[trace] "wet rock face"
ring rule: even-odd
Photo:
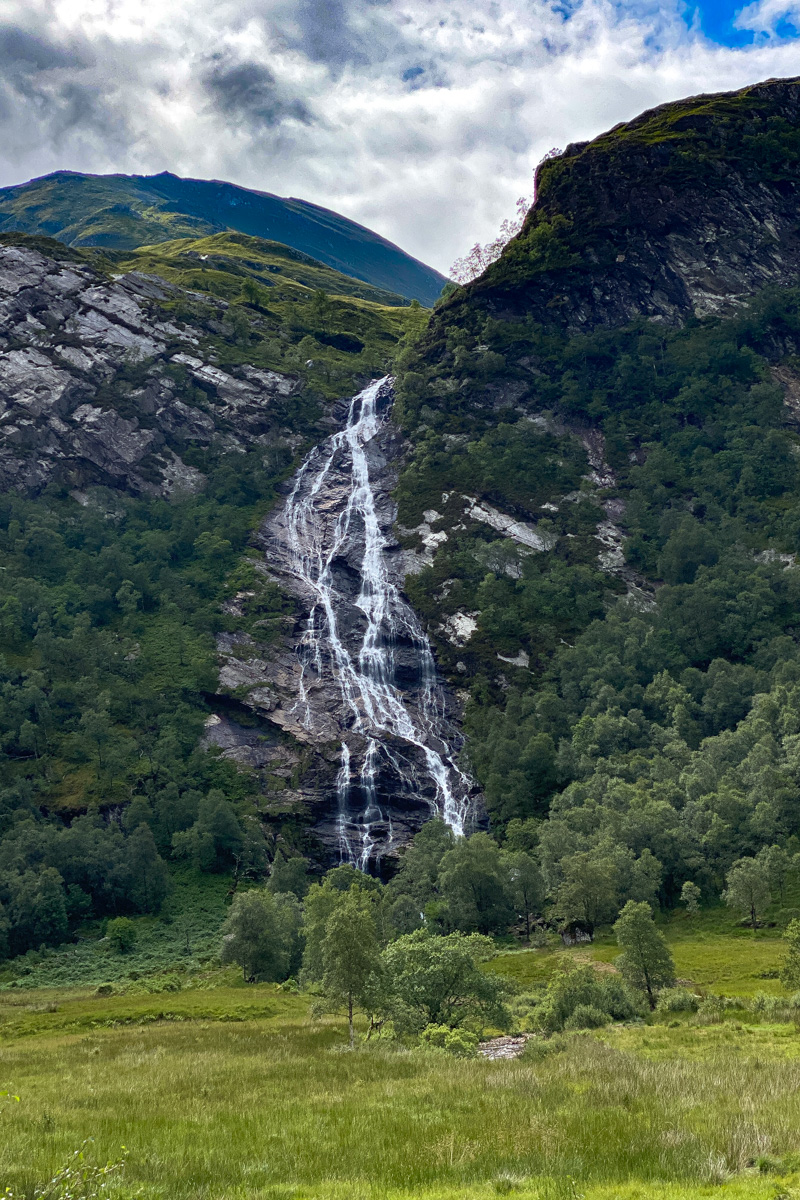
[[[53,480],[79,490],[98,483],[152,496],[199,490],[205,481],[201,473],[182,459],[181,452],[189,443],[214,444],[227,450],[248,449],[266,435],[271,400],[293,394],[299,382],[275,372],[244,367],[237,379],[204,358],[202,328],[175,325],[160,304],[180,293],[165,282],[132,273],[110,282],[86,265],[54,260],[26,246],[0,246],[0,488],[36,493]],[[204,393],[203,403],[190,405],[181,400],[169,366],[180,368]],[[134,363],[143,367],[134,386],[125,379]]]
[[[307,748],[318,788],[315,831],[332,858],[377,870],[434,814],[443,815],[459,832],[477,819],[479,808],[470,783],[454,763],[461,745],[455,700],[437,677],[428,643],[416,617],[402,595],[403,557],[392,530],[396,511],[391,497],[403,448],[399,434],[385,418],[393,397],[389,383],[373,386],[377,399],[374,413],[352,407],[343,431],[324,442],[307,458],[283,504],[264,522],[257,539],[265,554],[264,568],[296,601],[296,620],[278,648],[265,659],[241,637],[220,636],[219,647],[225,658],[220,680],[245,706]]]

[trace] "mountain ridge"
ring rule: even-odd
[[[336,269],[383,289],[432,305],[446,282],[446,278],[366,227],[320,205],[246,188],[220,180],[185,179],[166,172],[151,176],[125,175],[89,175],[81,172],[61,171],[0,190],[0,231],[12,230],[56,236],[70,245],[127,249],[186,236],[195,237],[231,230],[287,244]]]

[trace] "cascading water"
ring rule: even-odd
[[[368,386],[351,400],[345,428],[314,449],[300,468],[283,515],[284,540],[289,554],[288,570],[313,599],[298,650],[301,666],[296,712],[303,727],[313,733],[317,722],[312,693],[314,683],[329,669],[338,687],[350,737],[343,740],[337,780],[337,830],[340,858],[364,870],[392,845],[391,821],[379,802],[379,773],[389,771],[407,788],[409,753],[421,759],[428,778],[431,808],[458,834],[463,834],[469,806],[470,782],[455,764],[446,737],[444,696],[428,641],[416,616],[391,577],[375,494],[370,478],[367,448],[385,424],[392,393],[389,376]],[[412,704],[397,683],[395,657],[399,638],[412,649],[418,684]],[[357,556],[358,593],[354,600],[344,597],[336,582],[336,565]],[[340,630],[339,611],[348,602],[363,614],[356,644]],[[360,747],[360,766],[353,763],[355,748]]]

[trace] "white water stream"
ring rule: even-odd
[[[388,819],[378,800],[378,776],[382,766],[404,780],[414,776],[396,741],[420,752],[434,793],[433,807],[459,836],[464,833],[470,782],[456,766],[443,736],[444,700],[429,643],[414,612],[391,579],[386,557],[387,543],[380,526],[365,447],[377,435],[386,418],[391,384],[388,376],[368,386],[351,400],[346,427],[313,450],[302,465],[287,503],[285,519],[291,571],[316,597],[298,650],[302,666],[298,704],[302,724],[313,732],[315,719],[309,685],[312,678],[321,676],[326,665],[331,668],[353,731],[366,741],[362,764],[354,764],[351,746],[343,740],[337,783],[340,858],[364,870],[379,857],[377,830],[385,831]],[[349,650],[341,635],[337,612],[346,600],[335,588],[333,563],[347,555],[352,560],[354,546],[362,556],[359,566],[360,591],[354,603],[367,619],[358,651]],[[398,633],[413,646],[421,686],[412,713],[395,681],[395,649]],[[391,825],[383,836],[383,852],[391,842]],[[341,488],[330,487],[344,477],[344,495]]]

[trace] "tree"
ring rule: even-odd
[[[298,962],[301,919],[299,904],[296,897],[290,894],[273,894],[263,889],[255,889],[237,895],[234,899],[224,925],[221,957],[223,962],[234,962],[241,966],[244,980],[279,982],[286,979]]]
[[[127,859],[131,877],[129,892],[130,899],[140,912],[157,912],[165,899],[169,885],[169,875],[167,866],[158,853],[152,831],[147,824],[142,823],[137,826],[126,841]]]
[[[325,941],[322,953],[323,964],[322,987],[326,997],[336,1003],[345,1003],[348,1014],[350,1047],[354,1047],[354,1010],[356,1006],[364,1006],[368,996],[374,991],[375,979],[381,968],[379,947],[371,905],[366,897],[354,887],[334,908],[325,924]]]
[[[505,855],[504,859],[509,883],[509,893],[516,908],[524,917],[526,925],[526,941],[530,943],[530,924],[531,914],[540,911],[544,896],[544,884],[538,864],[532,856],[524,851],[517,851]]]
[[[173,837],[173,846],[177,856],[190,856],[201,870],[218,871],[227,869],[242,852],[244,841],[242,828],[229,802],[220,790],[214,789],[200,801],[197,820],[188,831],[175,833]]]
[[[787,989],[795,990],[800,988],[800,920],[796,918],[791,920],[785,932],[784,937],[788,944],[788,950],[781,963],[780,976],[781,981]]]
[[[374,920],[381,944],[387,939],[390,926],[390,910],[386,904],[385,890],[380,881],[365,874],[348,865],[342,865],[329,871],[321,884],[312,884],[305,899],[304,908],[304,929],[305,943],[302,975],[305,982],[321,982],[324,971],[323,951],[325,946],[327,921],[336,907],[344,901],[349,893],[354,890],[363,894],[374,907]],[[384,919],[384,906],[387,914]]]
[[[781,902],[783,902],[786,883],[792,873],[794,865],[792,858],[786,850],[776,844],[761,848],[755,859],[766,868],[767,877],[770,888],[777,889]]]
[[[309,888],[309,883],[307,869],[310,861],[306,858],[299,856],[287,857],[280,851],[275,855],[267,885],[269,891],[275,893],[292,893],[302,900]]]
[[[65,892],[63,878],[55,868],[45,867],[37,873],[31,870],[9,881],[11,896],[8,913],[11,926],[11,941],[14,952],[19,953],[42,944],[53,945],[65,940],[68,928]]]
[[[768,907],[772,900],[766,864],[756,858],[746,857],[739,860],[733,864],[726,877],[727,887],[723,895],[725,902],[731,907],[748,916],[754,932],[758,926],[758,915]]]
[[[618,912],[619,888],[619,868],[614,854],[604,845],[589,851],[582,851],[565,857],[561,863],[564,879],[557,892],[557,903],[566,918],[581,920],[593,929],[596,925],[609,920]]]
[[[440,818],[434,818],[424,824],[404,851],[397,871],[390,884],[390,890],[396,896],[408,896],[414,901],[418,911],[423,911],[429,902],[438,895],[438,882],[439,868],[443,857],[455,844],[455,837],[449,826]]]
[[[497,843],[486,833],[476,833],[472,837],[459,840],[442,858],[439,869],[438,887],[441,898],[446,905],[452,927],[466,931],[477,931],[484,934],[506,931],[514,914],[509,895],[509,882],[502,855]]]
[[[418,1033],[428,1025],[445,1025],[451,1028],[461,1025],[470,1017],[477,1017],[502,1026],[507,1018],[504,1001],[508,986],[500,977],[483,971],[480,966],[495,955],[495,949],[491,940],[483,935],[454,933],[446,936],[434,935],[424,928],[392,941],[382,954],[385,977],[386,1006],[399,1032]]]
[[[699,904],[701,896],[701,890],[698,885],[691,881],[685,881],[682,887],[680,900],[686,905],[687,916],[692,917],[696,916],[699,910]]]
[[[657,989],[674,984],[675,972],[673,959],[663,937],[656,928],[650,907],[646,902],[627,901],[613,928],[619,945],[623,952],[616,960],[616,965],[626,982],[636,989],[645,992],[651,1011],[655,1008]]]
[[[130,952],[137,941],[137,931],[133,921],[125,917],[119,917],[109,921],[106,928],[106,935],[112,949],[119,954],[124,954]]]

